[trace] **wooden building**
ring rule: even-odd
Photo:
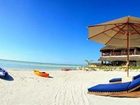
[[[118,66],[127,64],[126,63],[127,55],[127,49],[123,47],[122,47],[107,46],[103,47],[100,51],[101,53],[101,57],[99,59],[103,65],[114,65]],[[131,47],[129,50],[129,55],[130,55],[129,57],[130,65],[136,66],[140,66],[140,47]]]

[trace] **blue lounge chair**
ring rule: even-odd
[[[112,78],[114,79],[110,79],[109,81],[110,83],[114,83],[117,82],[115,83],[122,82],[122,78]],[[133,80],[138,79],[136,78],[140,78],[140,74],[139,74],[135,76],[133,76]]]
[[[112,84],[99,84],[90,88],[88,88],[88,93],[91,93],[97,95],[109,96],[113,96],[128,97],[140,97],[140,91],[135,91],[138,90],[140,87],[140,78],[137,78],[135,79],[131,82],[120,83]]]
[[[140,78],[140,74],[139,74],[135,76],[133,76],[133,80],[134,79]]]
[[[0,78],[3,78],[7,76],[8,74],[9,73],[5,70],[1,68],[0,69]]]

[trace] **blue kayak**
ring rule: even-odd
[[[7,74],[8,76],[8,72],[5,70],[1,68],[0,69],[0,77],[6,77]]]

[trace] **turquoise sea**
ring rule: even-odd
[[[32,70],[36,69],[45,70],[61,70],[61,68],[68,68],[75,69],[83,65],[69,64],[61,64],[47,63],[32,62],[22,61],[8,60],[6,60],[0,59],[0,67],[5,68],[3,69],[8,69],[23,70]]]

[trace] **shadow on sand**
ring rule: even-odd
[[[8,74],[4,77],[0,77],[0,79],[2,79],[8,81],[13,81],[15,79],[9,74]]]

